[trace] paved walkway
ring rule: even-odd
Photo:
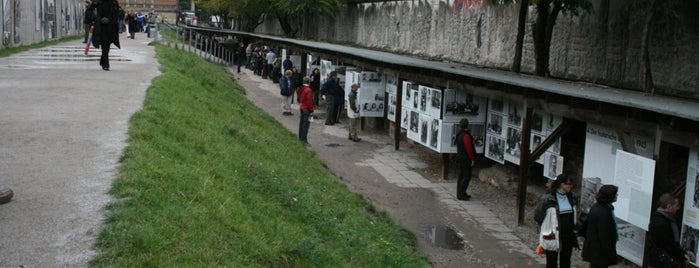
[[[0,187],[11,187],[16,195],[10,203],[0,205],[0,267],[86,267],[90,258],[96,253],[92,248],[104,215],[104,207],[111,198],[107,193],[117,173],[118,160],[124,147],[129,119],[142,105],[146,89],[158,72],[153,48],[143,34],[135,40],[122,38],[122,49],[111,49],[111,71],[103,71],[98,63],[100,51],[92,48],[88,56],[83,55],[84,45],[78,40],[0,58]]]
[[[398,152],[386,141],[387,137],[379,135],[367,135],[360,133],[363,143],[369,144],[369,148],[363,147],[354,150],[364,150],[368,155],[362,160],[353,164],[359,167],[366,167],[374,169],[385,181],[401,188],[425,189],[431,191],[442,206],[456,215],[456,221],[474,223],[479,231],[472,229],[458,229],[459,223],[453,226],[466,243],[481,251],[473,258],[488,258],[484,265],[488,267],[519,267],[540,266],[545,263],[545,258],[535,253],[533,245],[529,245],[523,241],[485,204],[476,200],[465,202],[456,199],[456,181],[438,182],[432,182],[413,170],[426,168],[427,164],[420,161],[412,150],[402,148]],[[249,71],[245,70],[242,74],[237,74],[232,67],[229,71],[234,74],[241,83],[246,84],[247,95],[259,106],[285,125],[292,133],[296,133],[298,124],[297,116],[285,117],[280,115],[281,111],[279,105],[269,105],[278,103],[278,85],[269,80],[254,75]],[[341,146],[347,141],[347,130],[345,124],[338,124],[331,126],[323,126],[323,119],[319,119],[317,123],[312,123],[309,139],[315,151],[325,151],[329,144]],[[324,119],[324,105],[314,113]],[[331,138],[324,138],[319,142],[316,137],[318,132]],[[298,111],[298,104],[292,104],[292,111]],[[482,232],[489,235],[473,235],[474,232]],[[264,96],[264,98],[254,97],[252,95]],[[323,153],[319,153],[319,157],[324,158]]]

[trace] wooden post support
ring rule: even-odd
[[[305,52],[301,54],[301,67],[299,71],[302,76],[308,76],[309,74],[307,68],[307,60],[308,62],[307,52],[306,54]],[[282,60],[284,60],[283,58]]]
[[[402,94],[403,88],[402,89],[403,79],[398,78],[398,81],[396,93],[396,112],[394,126],[394,149],[399,151],[400,145],[401,124],[402,120]]]
[[[449,176],[450,162],[450,158],[451,154],[445,153],[443,153],[442,156],[442,160],[443,164],[442,169],[442,180],[448,180]]]
[[[531,124],[530,122],[533,110],[525,104],[526,111],[525,116],[523,119],[523,123],[520,150],[520,164],[518,188],[517,194],[518,222],[518,226],[524,223],[526,203],[527,185],[529,178],[530,163],[531,163],[529,148],[531,132]]]

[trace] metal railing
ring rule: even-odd
[[[180,26],[162,22],[156,24],[153,37],[154,41],[178,49],[192,53],[212,62],[220,64],[233,65],[234,61],[234,50],[224,45],[225,37],[221,38],[210,32],[203,32],[184,26]]]

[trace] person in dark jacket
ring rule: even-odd
[[[292,72],[292,88],[294,89],[291,96],[292,96],[292,105],[294,102],[294,98],[295,94],[300,93],[299,91],[303,85],[302,80],[302,76],[299,72],[297,68],[294,66],[295,67],[291,67],[290,71]],[[300,99],[300,94],[296,96],[296,101],[300,102],[299,97]]]
[[[460,167],[460,171],[457,186],[457,199],[466,201],[472,197],[467,192],[472,175],[472,169],[475,164],[476,154],[473,137],[470,133],[469,120],[465,118],[459,122],[459,130],[456,135],[457,149],[457,157]]]
[[[314,109],[312,97],[312,92],[309,85],[310,81],[309,77],[303,77],[303,85],[299,91],[300,101],[300,113],[299,136],[299,140],[308,146],[308,141],[307,137],[310,124],[310,120],[313,116]]]
[[[243,42],[239,42],[239,45],[235,52],[235,56],[237,65],[237,73],[241,73],[241,67],[245,59],[246,54],[245,53],[245,46]]]
[[[125,18],[125,22],[128,26],[128,32],[129,38],[134,39],[135,39],[135,33],[136,33],[139,26],[137,21],[136,14],[132,9],[126,16]]]
[[[311,79],[310,86],[312,90],[314,102],[314,106],[319,106],[319,101],[320,95],[319,97],[320,87],[320,82],[321,78],[320,71],[318,68],[314,68],[310,76]]]
[[[546,250],[546,268],[555,268],[557,267],[566,268],[571,267],[571,257],[573,248],[579,248],[579,246],[575,232],[576,202],[571,191],[573,183],[566,173],[558,175],[547,189],[544,197],[547,201],[546,206],[547,209],[552,207],[556,209],[558,235],[559,247],[558,251],[552,251]]]
[[[113,44],[120,49],[120,45],[118,31],[118,19],[121,8],[116,0],[93,0],[88,7],[89,13],[93,15],[93,23],[94,27],[93,38],[93,46],[96,48],[101,48],[101,52],[100,65],[104,71],[108,71],[110,67],[108,54],[112,43]]]
[[[285,72],[285,76],[281,78],[279,83],[280,89],[280,94],[282,97],[282,103],[283,115],[287,116],[288,115],[294,115],[291,111],[291,101],[293,94],[294,90],[292,80],[292,72],[293,71],[289,70]]]
[[[291,69],[293,67],[293,63],[290,59],[290,57],[291,56],[287,55],[285,60],[284,60],[282,65],[283,67],[284,72]]]
[[[330,73],[330,76],[322,86],[320,93],[325,96],[326,106],[326,118],[325,125],[334,125],[335,121],[334,115],[336,114],[335,107],[335,103],[334,98],[337,93],[336,92],[339,87],[337,73],[334,71]]]
[[[93,22],[93,16],[89,9],[90,1],[85,1],[86,7],[83,20],[85,30],[84,37],[84,41],[81,43],[86,43],[88,42],[89,32]]]
[[[584,245],[582,251],[583,260],[590,263],[590,268],[602,268],[616,265],[618,261],[616,246],[619,237],[614,210],[613,204],[617,199],[618,187],[614,185],[603,185],[598,192],[596,196],[596,202],[591,208],[587,218],[587,228]]]
[[[339,123],[339,119],[341,114],[342,113],[345,101],[345,92],[343,88],[339,83],[339,78],[335,78],[337,86],[335,90],[334,102],[335,108],[334,107],[335,112],[334,117],[334,123]]]
[[[676,221],[675,214],[681,207],[679,200],[670,193],[666,193],[661,195],[658,201],[659,205],[656,211],[652,214],[648,230],[651,243],[650,257],[648,263],[648,267],[657,268],[674,268],[668,263],[669,259],[663,261],[660,257],[661,253],[673,259],[675,265],[679,265],[691,260],[680,244],[680,231]]]

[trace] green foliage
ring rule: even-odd
[[[206,62],[195,56],[158,45],[156,49],[161,63],[162,75],[153,80],[142,109],[131,118],[128,145],[121,158],[120,174],[109,192],[118,199],[108,206],[109,215],[96,242],[101,254],[90,263],[97,267],[420,267],[428,267],[425,256],[415,252],[415,236],[392,222],[385,213],[379,212],[366,200],[351,192],[325,169],[320,161],[297,140],[296,136],[241,95],[241,89],[221,66]]]

